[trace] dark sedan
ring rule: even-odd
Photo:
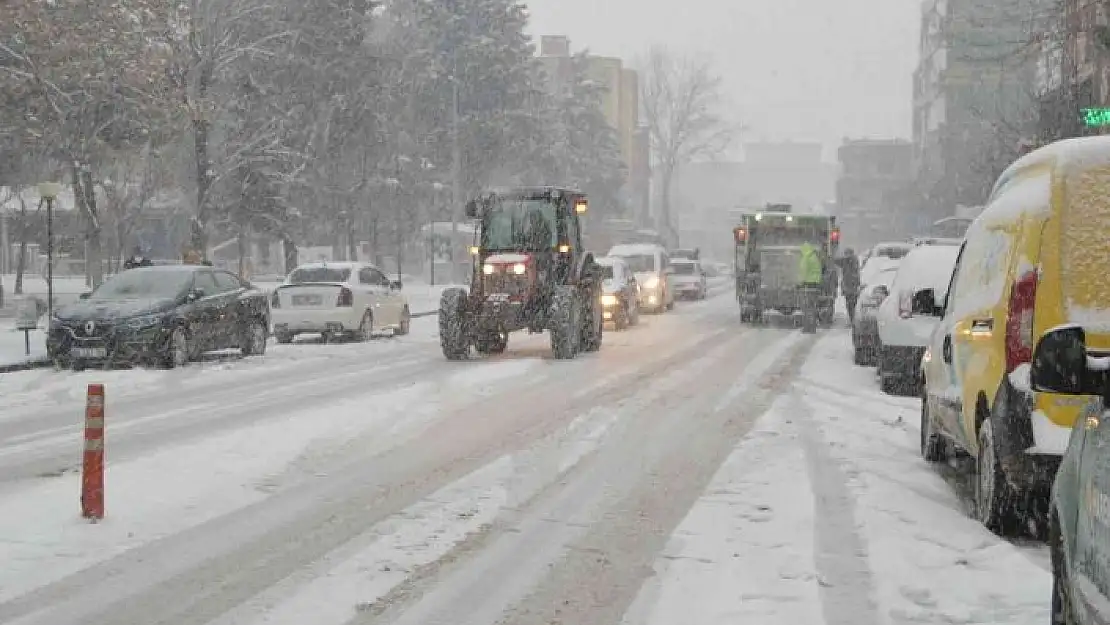
[[[181,366],[208,351],[237,348],[245,355],[259,355],[265,352],[269,329],[269,301],[264,293],[230,272],[206,266],[176,265],[133,268],[115,275],[76,302],[55,310],[47,339],[48,356],[58,365],[80,368],[90,363],[119,363],[152,362],[169,367]]]

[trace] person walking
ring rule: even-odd
[[[858,257],[852,248],[846,248],[842,257],[837,261],[841,274],[841,288],[845,301],[850,323],[854,323],[854,316],[860,288],[860,265]]]
[[[823,274],[823,265],[817,248],[808,242],[804,242],[800,248],[798,280],[801,292],[801,306],[803,313],[803,331],[807,333],[815,333],[817,326],[817,305],[818,293],[822,286]]]

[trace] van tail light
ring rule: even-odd
[[[353,306],[353,293],[348,287],[341,287],[337,300],[336,306],[341,307],[349,307]]]
[[[1034,268],[1022,274],[1012,287],[1005,329],[1005,350],[1006,370],[1008,374],[1020,365],[1031,362],[1033,349],[1033,317],[1036,293],[1038,284],[1038,274]]]
[[[912,309],[913,295],[912,291],[901,291],[899,294],[899,316],[904,319],[908,319],[912,317]]]
[[[280,300],[279,293],[277,289],[272,292],[270,300],[271,308],[280,308]]]

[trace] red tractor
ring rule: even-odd
[[[466,216],[479,222],[477,245],[472,249],[475,265],[470,289],[454,288],[442,292],[438,317],[441,349],[448,360],[467,359],[472,344],[480,354],[503,353],[510,332],[527,329],[530,333],[549,331],[554,358],[573,359],[580,351],[593,352],[601,347],[603,325],[601,299],[602,271],[592,254],[582,248],[581,217],[588,209],[588,199],[582,192],[552,187],[524,187],[487,192],[466,204]]]

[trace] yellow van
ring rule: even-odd
[[[1078,414],[1090,398],[1032,391],[1028,378],[1035,341],[1050,329],[1068,323],[1085,327],[1090,350],[1110,352],[1110,135],[1060,141],[1023,156],[1004,171],[993,188],[988,204],[966,233],[945,301],[938,302],[926,292],[912,304],[915,311],[941,317],[922,360],[921,454],[929,461],[943,460],[952,450],[965,451],[976,459],[975,514],[987,527],[1001,534],[1014,532],[1023,518],[1044,521],[1052,480]]]

